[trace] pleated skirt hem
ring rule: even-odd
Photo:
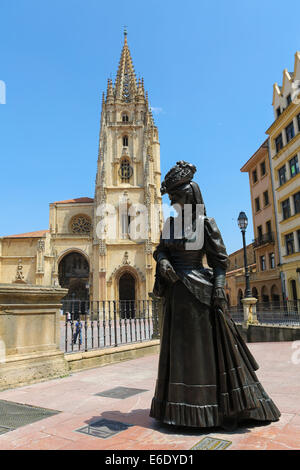
[[[158,400],[154,397],[151,404],[150,417],[154,418],[161,422],[172,425],[201,428],[222,426],[224,418],[229,417],[236,417],[238,421],[248,420],[261,421],[278,421],[280,414],[279,410],[270,398],[255,398],[255,402],[256,408],[244,410],[238,412],[226,414],[221,410],[219,405],[196,405],[184,404]]]
[[[210,427],[219,426],[220,422],[218,411],[218,405],[210,405],[202,406],[183,404],[168,402],[162,402],[153,397],[150,412],[150,416],[162,422],[169,424],[178,426],[199,427]]]

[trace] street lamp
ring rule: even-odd
[[[238,221],[238,225],[242,233],[243,241],[244,256],[245,276],[246,281],[245,298],[247,298],[252,297],[250,289],[250,283],[248,265],[247,260],[246,243],[245,238],[245,234],[248,223],[248,219],[245,212],[241,211],[237,220]]]

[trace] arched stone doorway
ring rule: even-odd
[[[242,302],[241,301],[243,298],[243,293],[241,289],[240,288],[238,292],[237,303],[238,301],[238,306],[242,306]]]
[[[296,301],[298,297],[297,294],[297,290],[296,281],[293,279],[290,280],[290,284],[291,296],[293,301]]]
[[[119,280],[119,290],[120,312],[121,318],[134,318],[135,314],[135,300],[136,296],[135,294],[136,288],[135,283],[135,279],[131,273],[127,272],[123,273]]]
[[[258,299],[258,292],[256,287],[253,287],[252,290],[252,296],[257,299]]]
[[[71,252],[64,256],[62,260],[60,261],[58,269],[59,275],[59,282],[61,287],[69,289],[66,299],[83,300],[88,300],[89,298],[88,281],[89,283],[89,265],[87,259],[81,254],[77,252]]]
[[[267,288],[266,286],[263,286],[261,290],[261,296],[262,302],[266,303],[269,302],[269,297],[268,293]]]
[[[278,288],[276,285],[272,285],[271,290],[271,296],[272,302],[278,302],[280,301],[280,297],[279,293]]]

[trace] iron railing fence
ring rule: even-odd
[[[254,247],[257,247],[264,244],[274,242],[274,233],[272,232],[267,232],[258,237],[253,240],[253,243]]]
[[[256,305],[256,311],[258,323],[265,324],[300,326],[300,299],[296,300],[264,302],[258,302]],[[243,322],[244,317],[243,310],[243,306],[231,306],[228,310],[233,320],[237,323]]]
[[[291,325],[300,326],[300,300],[288,300],[286,301],[260,302],[259,301],[256,305],[257,318],[260,323],[266,323],[287,325]]]
[[[158,301],[154,299],[141,300],[97,301],[62,300],[62,310],[63,316],[60,324],[61,332],[61,349],[68,352],[88,351],[94,349],[119,346],[125,344],[142,342],[159,337],[158,328]],[[257,319],[259,323],[266,324],[300,326],[300,300],[295,301],[261,302],[256,304]],[[237,323],[242,323],[244,319],[243,307],[239,305],[228,307],[231,318]]]
[[[237,323],[242,323],[244,319],[243,306],[232,306],[228,308],[228,310],[232,319]]]
[[[131,301],[130,300],[110,301],[98,301],[62,300],[62,312],[65,318],[61,323],[61,348],[66,352],[75,352],[110,347],[114,347],[129,343],[143,342],[158,337],[158,305],[156,300],[152,299]]]

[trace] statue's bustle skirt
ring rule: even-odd
[[[247,419],[274,421],[278,420],[280,412],[263,388],[254,372],[258,366],[232,320],[221,312],[215,312],[195,298],[180,280],[170,287],[164,301],[164,315],[158,373],[155,392],[151,406],[150,416],[165,423],[182,426],[203,427],[217,426],[222,424],[224,417],[236,417],[240,420]]]

